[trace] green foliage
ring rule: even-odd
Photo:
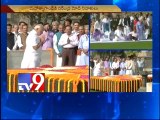
[[[44,23],[48,22],[50,25],[52,22],[53,21],[63,21],[67,18],[69,18],[73,20],[73,21],[78,19],[80,23],[81,21],[82,25],[88,24],[89,15],[88,14],[80,13],[15,13],[13,14],[12,15],[11,20],[15,19],[19,19],[20,17],[24,16],[30,19],[30,23],[26,23],[32,25],[34,25],[36,23],[42,22]]]

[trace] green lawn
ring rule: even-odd
[[[152,49],[152,41],[134,41],[132,42],[116,42],[102,43],[90,43],[90,49]]]

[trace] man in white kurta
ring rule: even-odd
[[[94,24],[94,32],[97,28],[100,32],[102,29],[102,24],[100,20],[98,18]]]
[[[126,74],[126,70],[125,59],[123,58],[121,63],[120,64],[120,70],[119,75],[125,75]]]
[[[144,64],[144,60],[143,60],[140,58],[138,58],[137,63],[137,70],[138,74],[141,74],[143,72]]]
[[[114,75],[118,75],[119,73],[118,69],[119,67],[119,63],[115,57],[113,64],[112,62],[113,73]]]
[[[101,70],[101,63],[99,58],[98,60],[94,60],[94,65],[95,63],[93,74],[95,76],[101,76],[102,75]]]
[[[18,31],[19,28],[18,25],[14,25],[14,32],[11,32],[14,34],[15,40],[15,44],[13,48],[13,50],[17,50],[18,47],[17,44],[18,37],[20,34]]]
[[[114,37],[113,41],[124,41],[125,39],[124,34],[121,28],[119,27],[121,26],[117,26],[117,31],[116,29],[114,35],[115,33],[115,39]]]
[[[78,47],[78,46],[75,48],[79,49],[75,52],[77,53],[76,62],[76,66],[80,66],[81,52],[81,51]],[[81,37],[84,33],[84,26],[79,26],[79,34],[76,36],[78,36],[78,40],[79,42]]]
[[[126,75],[133,75],[132,68],[133,67],[133,63],[131,59],[129,58],[128,57],[125,63],[126,67]]]
[[[76,35],[78,38],[78,42],[79,40],[80,33],[79,28],[79,22],[77,21],[76,20],[73,24],[73,29],[72,34]],[[77,54],[78,48],[78,46],[76,46],[75,49],[76,57],[76,61],[75,65],[78,66],[80,65],[80,55]]]
[[[41,42],[39,36],[42,34],[43,30],[43,26],[39,24],[34,27],[34,28],[29,34],[26,40],[26,50],[25,48],[23,59],[21,64],[21,68],[35,68],[40,66],[41,56],[41,52],[42,40]]]
[[[64,26],[61,24],[59,24],[58,30],[60,31],[54,35],[53,39],[53,43],[54,49],[57,55],[56,66],[57,67],[61,67],[62,65],[62,48],[63,50],[62,46],[59,46],[58,44],[61,37],[64,31]]]
[[[88,53],[89,45],[89,30],[88,26],[85,26],[85,34],[81,36],[79,43],[78,48],[79,49],[81,50],[80,63],[80,65],[89,65],[89,57]]]

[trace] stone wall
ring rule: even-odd
[[[24,51],[7,51],[7,69],[11,69],[20,68],[23,57]],[[51,59],[50,61],[51,54],[50,54],[51,52],[47,50],[43,50],[42,52],[41,59],[41,65],[48,65],[52,65],[55,66],[56,64],[56,56],[54,52],[53,51],[53,56],[52,60],[53,58],[52,64],[51,63]]]

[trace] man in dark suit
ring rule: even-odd
[[[13,49],[15,43],[15,39],[13,38],[15,38],[13,33],[12,32],[12,25],[11,24],[7,24],[7,51],[9,51]]]
[[[124,26],[126,26],[130,27],[130,17],[127,15],[125,15],[124,18]]]
[[[120,19],[118,15],[116,17],[112,18],[111,24],[111,28],[114,30],[116,30],[117,27]]]

